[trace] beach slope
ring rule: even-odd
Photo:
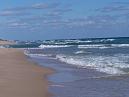
[[[22,50],[7,48],[0,48],[0,97],[47,97],[51,95],[48,92],[48,82],[45,77],[47,77],[45,76],[52,73],[52,71],[50,69],[44,68],[37,65],[27,60],[27,59]]]

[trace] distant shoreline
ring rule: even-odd
[[[4,40],[0,40],[0,45],[12,45],[16,43],[13,41]]]

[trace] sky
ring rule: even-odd
[[[4,39],[15,40],[40,40],[57,39],[86,38],[107,37],[129,37],[129,1],[127,0],[3,0],[0,4],[0,38]]]

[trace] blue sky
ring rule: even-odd
[[[4,1],[0,3],[0,38],[16,40],[39,40],[52,39],[77,38],[98,37],[120,37],[129,36],[129,1],[127,0],[4,0]]]

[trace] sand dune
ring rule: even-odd
[[[0,40],[0,45],[6,45],[10,44],[14,44],[16,43],[12,41]]]

